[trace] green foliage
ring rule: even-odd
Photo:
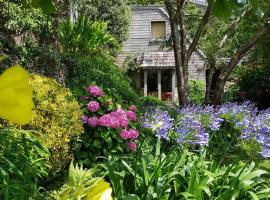
[[[48,160],[49,158],[49,153],[47,149],[43,146],[33,133],[29,131],[24,131],[13,128],[5,127],[7,128],[0,128],[0,133],[1,137],[0,144],[0,199],[12,199],[16,200],[27,199],[36,199],[38,195],[39,191],[38,183],[41,178],[45,178],[49,170]]]
[[[129,29],[130,17],[130,9],[128,5],[126,4],[127,0],[105,0],[101,1],[97,0],[77,0],[74,5],[78,8],[78,12],[83,15],[87,16],[91,21],[97,21],[95,20],[107,22],[106,23],[108,24],[108,29],[109,33],[115,37],[120,43],[127,39],[127,34]]]
[[[156,107],[155,106],[159,107],[160,106],[165,106],[165,103],[157,98],[158,97],[150,96],[145,96],[147,97],[143,97],[140,99],[140,103],[142,107],[152,106]]]
[[[113,51],[113,49],[117,49],[118,47],[117,41],[107,32],[107,24],[103,22],[97,22],[90,23],[86,16],[81,16],[74,22],[72,22],[68,19],[62,22],[60,26],[59,35],[59,39],[62,45],[64,52],[72,54],[85,54],[83,55],[94,53],[109,53]]]
[[[31,8],[32,7],[24,7],[19,3],[14,2],[10,1],[0,0],[1,7],[0,8],[0,17],[1,15],[0,28],[1,32],[8,32],[6,31],[8,28],[9,33],[14,33],[18,35],[22,34],[26,31],[31,31],[37,33],[40,29],[46,25],[46,17],[40,10]]]
[[[69,143],[71,139],[76,138],[83,132],[81,118],[82,113],[80,107],[78,103],[74,98],[71,92],[67,89],[54,80],[52,79],[36,75],[31,76],[31,84],[33,88],[33,100],[35,104],[35,107],[33,119],[27,126],[28,129],[35,130],[37,135],[40,139],[43,144],[48,147],[51,153],[50,159],[51,167],[52,165],[51,173],[54,174],[64,169],[72,158],[71,148]]]
[[[213,0],[208,0],[208,3],[211,5],[214,15],[222,19],[227,20],[231,16],[233,11],[238,8],[238,4],[237,0],[221,0],[217,1]]]
[[[164,143],[157,139],[155,153],[146,149],[149,149],[147,143],[142,143],[137,153],[133,157],[117,158],[110,157],[106,163],[100,166],[108,171],[108,178],[110,179],[115,195],[121,199],[126,199],[132,197],[135,199],[167,199],[174,200],[194,199],[198,200],[205,199],[234,199],[238,200],[245,199],[262,199],[269,198],[269,181],[263,177],[267,172],[257,168],[253,162],[248,164],[238,163],[222,166],[217,165],[214,160],[208,161],[205,156],[205,152],[203,150],[200,155],[179,149],[179,147],[170,144],[169,152],[163,151],[164,147]]]
[[[84,57],[79,58],[78,63],[71,64],[74,68],[74,70],[70,72],[69,76],[67,80],[67,85],[72,91],[77,96],[83,96],[85,93],[87,85],[88,87],[91,83],[95,83],[105,89],[107,94],[119,100],[123,100],[129,102],[136,102],[139,96],[135,92],[130,83],[126,75],[109,59],[101,56],[95,55]]]
[[[24,4],[32,6],[35,8],[39,8],[46,14],[50,14],[55,13],[56,9],[55,4],[53,0],[23,0]]]
[[[204,100],[205,88],[205,83],[204,81],[196,80],[189,80],[188,89],[188,95],[190,103],[195,104],[202,104]]]

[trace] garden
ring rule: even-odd
[[[198,7],[196,3],[184,0],[81,0],[75,1],[55,0],[0,0],[0,199],[7,200],[155,200],[264,200],[270,199],[270,55],[270,3],[266,0],[254,0],[238,1],[234,0],[206,1]],[[174,51],[178,98],[176,102],[165,101],[153,96],[145,96],[135,83],[134,75],[140,68],[136,59],[131,57],[121,66],[117,65],[117,57],[123,49],[124,43],[128,38],[132,15],[132,7],[138,5],[151,8],[160,7],[167,11],[172,35],[162,45]],[[205,67],[205,80],[189,80],[189,62],[193,53],[198,51],[203,52]]]

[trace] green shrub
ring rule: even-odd
[[[204,100],[205,88],[205,82],[200,80],[190,80],[188,84],[188,95],[189,99],[192,104],[202,104]]]
[[[39,189],[38,184],[39,179],[46,177],[49,170],[48,159],[49,161],[49,152],[40,142],[35,136],[34,134],[29,131],[23,131],[12,128],[1,128],[0,131],[1,138],[0,143],[0,199],[12,199],[16,200],[27,199],[36,199],[38,194]]]
[[[145,96],[147,97],[142,97],[140,101],[140,102],[142,105],[142,107],[151,106],[165,106],[165,103],[157,98],[158,97],[150,96]]]
[[[44,145],[46,145],[49,149],[51,154],[50,158],[50,162],[52,166],[51,172],[54,174],[64,169],[71,160],[73,156],[71,155],[70,140],[74,137],[78,137],[83,131],[81,120],[82,113],[80,107],[78,103],[74,98],[71,92],[53,79],[48,78],[37,75],[31,75],[31,84],[33,88],[33,100],[35,104],[34,114],[33,119],[26,127],[28,129],[34,130]]]
[[[72,90],[72,92],[78,96],[81,96],[85,94],[86,88],[89,85],[94,82],[105,90],[107,94],[113,97],[118,100],[123,100],[129,102],[137,102],[138,96],[132,87],[126,75],[108,58],[97,55],[93,55],[88,57],[78,59],[76,63],[72,64],[73,69],[70,73],[66,83],[68,87]]]

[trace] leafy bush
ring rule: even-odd
[[[192,104],[202,104],[204,100],[205,88],[205,83],[204,81],[196,80],[190,80],[188,84],[188,91],[189,99]]]
[[[46,145],[49,149],[51,154],[50,158],[50,162],[52,166],[51,172],[54,174],[60,171],[65,168],[72,158],[71,148],[69,143],[72,138],[77,137],[83,132],[83,129],[81,121],[81,117],[82,113],[80,107],[78,103],[74,98],[72,94],[69,89],[64,88],[61,84],[52,79],[43,77],[38,75],[31,75],[31,84],[33,88],[33,100],[35,104],[34,116],[32,121],[25,127],[36,131],[38,136],[44,145]]]
[[[106,93],[111,96],[118,100],[124,100],[128,102],[136,102],[139,96],[135,92],[130,83],[126,75],[118,68],[114,64],[110,59],[97,55],[91,55],[88,57],[80,58],[77,63],[72,64],[74,70],[71,71],[67,80],[67,86],[78,96],[83,96],[86,90],[86,86],[90,85],[93,82],[105,89]]]
[[[91,84],[88,88],[89,95],[81,98],[84,100],[85,111],[85,115],[81,118],[84,122],[85,128],[85,132],[82,136],[81,148],[76,151],[76,157],[80,162],[89,167],[94,162],[98,160],[103,156],[115,155],[122,154],[128,152],[128,149],[132,151],[136,151],[136,143],[139,133],[136,129],[137,125],[137,116],[135,112],[137,108],[135,106],[131,106],[127,111],[128,106],[124,104],[120,104],[109,96],[106,96],[102,90],[98,87]]]
[[[12,199],[16,200],[27,199],[37,199],[39,189],[38,184],[39,179],[46,177],[49,170],[48,159],[49,161],[49,153],[47,149],[42,145],[38,139],[36,139],[35,135],[29,131],[23,131],[12,128],[1,128],[0,131],[1,138],[0,143],[0,199]]]

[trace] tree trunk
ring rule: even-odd
[[[186,88],[187,88],[185,80],[184,72],[183,67],[181,56],[180,41],[180,37],[178,29],[177,16],[176,18],[175,11],[173,5],[171,1],[166,1],[166,6],[170,17],[171,35],[173,43],[173,47],[175,59],[175,66],[177,81],[178,85],[177,89],[178,93],[179,105],[186,105],[187,103],[188,98],[187,97],[187,93]]]
[[[215,61],[213,62],[211,62],[209,68],[209,73],[207,74],[206,87],[205,96],[204,103],[206,104],[210,104],[211,102],[211,92],[213,81],[213,76],[215,72],[216,66]]]
[[[215,88],[214,90],[214,94],[212,102],[212,104],[217,105],[221,104],[222,103],[222,99],[224,94],[224,90],[226,82],[226,78],[225,80],[224,77],[219,76],[216,82]]]

